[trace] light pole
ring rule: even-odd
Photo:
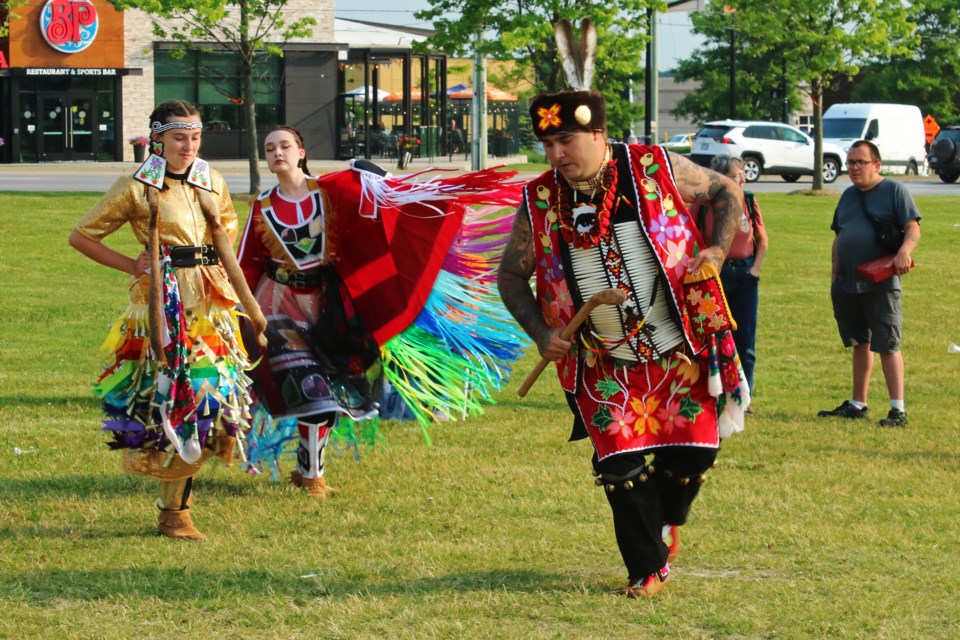
[[[658,73],[657,50],[658,39],[657,30],[657,12],[653,9],[648,9],[648,29],[650,38],[647,44],[646,67],[647,90],[645,94],[645,144],[654,145],[658,143],[658,130],[657,119],[659,106],[658,101]]]
[[[645,144],[656,144],[658,135],[657,112],[659,108],[658,93],[658,66],[656,53],[659,40],[657,25],[657,12],[653,9],[648,9],[648,22],[649,38],[646,49],[645,86]],[[671,0],[667,2],[667,10],[688,3],[689,0]]]
[[[730,16],[729,39],[730,43],[729,60],[729,119],[736,119],[736,93],[735,70],[735,26],[734,21],[736,8],[728,5],[724,5],[723,12]]]
[[[787,81],[786,60],[785,56],[782,60],[781,81],[782,116],[782,120],[785,124],[789,123],[788,119],[789,101],[787,90]]]

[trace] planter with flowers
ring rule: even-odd
[[[145,136],[135,136],[128,141],[133,146],[135,162],[140,163],[144,161],[146,149],[149,144],[149,138]]]
[[[409,136],[400,136],[397,138],[398,152],[398,168],[403,169],[407,166],[414,155],[419,155],[421,140],[419,137],[411,135]]]

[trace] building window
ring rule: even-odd
[[[158,103],[170,99],[182,99],[197,105],[206,131],[242,131],[246,128],[242,110],[242,89],[238,65],[230,52],[206,52],[192,51],[177,59],[170,51],[160,50],[155,53],[155,96]],[[254,88],[258,128],[262,130],[279,125],[282,121],[282,59],[276,56],[262,54],[254,67]]]

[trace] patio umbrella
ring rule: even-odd
[[[497,88],[492,85],[488,84],[486,91],[487,101],[516,101],[518,97]],[[473,87],[468,87],[458,91],[454,92],[449,95],[450,99],[461,100],[465,100],[472,99],[473,95]]]
[[[467,88],[466,85],[458,84],[453,86],[446,89],[446,95],[449,97],[451,93],[457,92]],[[440,92],[435,92],[430,94],[430,98],[437,98]]]
[[[384,97],[383,100],[385,102],[398,102],[403,100],[403,96],[402,92],[393,92]],[[415,89],[411,91],[411,100],[416,101],[420,101],[422,98],[422,91]]]
[[[363,99],[365,95],[369,97],[371,101],[383,102],[391,93],[378,88],[375,91],[373,86],[360,86],[346,92],[345,95],[352,96],[359,99]]]

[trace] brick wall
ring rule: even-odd
[[[123,77],[123,161],[133,161],[133,147],[126,143],[132,136],[149,135],[149,116],[154,107],[154,77],[152,20],[149,15],[139,10],[128,10],[124,12],[125,34],[125,54],[126,68],[142,68],[142,76],[130,75]]]

